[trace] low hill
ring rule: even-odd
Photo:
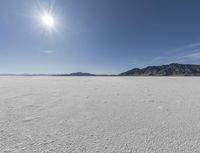
[[[77,73],[72,73],[67,76],[96,76],[93,74],[80,72],[75,72]]]

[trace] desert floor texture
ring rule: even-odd
[[[200,153],[200,77],[100,77],[0,77],[0,153]]]

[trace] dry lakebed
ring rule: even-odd
[[[200,153],[200,77],[21,77],[5,77],[0,77],[0,152],[3,153]]]

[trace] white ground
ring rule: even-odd
[[[85,153],[152,153],[196,153],[200,152],[200,78],[190,77],[0,77],[0,152],[5,153]]]

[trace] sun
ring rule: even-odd
[[[49,14],[45,14],[41,16],[41,20],[43,25],[47,28],[50,29],[54,27],[55,23],[53,16]]]

